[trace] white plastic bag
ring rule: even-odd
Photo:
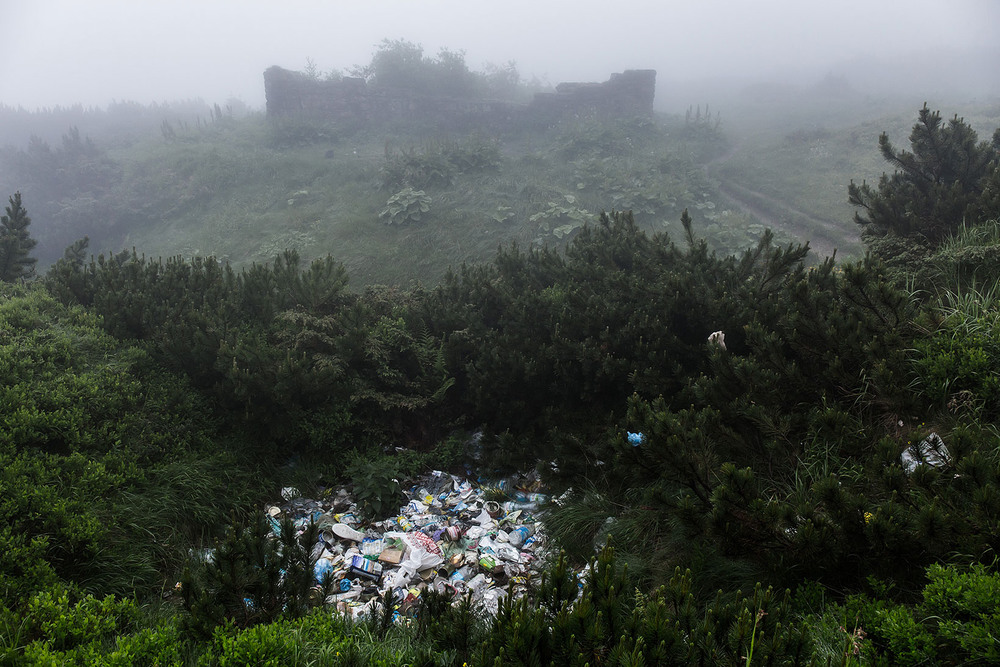
[[[436,543],[423,533],[418,531],[409,533],[391,532],[386,533],[383,537],[399,539],[408,547],[404,558],[400,563],[400,567],[412,573],[440,566],[444,561],[443,555]]]
[[[901,453],[901,462],[906,473],[911,474],[921,465],[930,465],[936,467],[943,467],[951,462],[951,454],[940,437],[936,432],[932,432],[917,445],[912,445]]]

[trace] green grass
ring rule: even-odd
[[[457,134],[420,128],[351,129],[272,123],[261,115],[177,131],[172,141],[159,135],[112,150],[107,156],[122,166],[123,179],[102,204],[114,214],[72,234],[91,234],[93,252],[134,248],[149,257],[212,255],[241,267],[270,260],[286,248],[295,248],[305,261],[331,254],[348,268],[354,288],[370,284],[436,283],[449,267],[490,260],[499,245],[564,245],[572,236],[565,225],[580,222],[575,217],[538,215],[568,206],[594,218],[601,210],[632,209],[641,228],[682,238],[679,220],[682,209],[690,209],[696,233],[720,253],[735,253],[756,242],[765,227],[772,226],[780,243],[810,240],[819,257],[837,250],[841,258],[858,256],[862,250],[846,191],[849,180],[876,179],[885,168],[877,149],[878,134],[885,129],[902,146],[914,114],[899,101],[798,109],[750,108],[727,111],[720,132],[686,125],[682,117],[659,116],[655,121],[570,121],[552,128],[499,135]],[[384,182],[386,160],[414,156],[440,168],[456,152],[470,158],[499,155],[499,170],[475,171],[475,160],[458,162],[447,185],[415,185],[431,197],[431,208],[417,224],[387,225],[377,216],[400,186]]]
[[[883,172],[893,171],[878,150],[879,135],[884,131],[897,148],[909,148],[908,137],[921,102],[895,99],[889,100],[864,99],[851,104],[829,101],[829,108],[809,105],[809,99],[771,108],[771,115],[760,114],[744,119],[737,118],[729,132],[734,148],[732,153],[709,167],[710,172],[723,188],[728,185],[737,198],[736,204],[748,201],[775,226],[799,238],[811,238],[815,249],[826,255],[836,247],[839,259],[856,258],[863,253],[858,227],[853,223],[854,208],[847,202],[847,187],[851,180],[876,182]],[[931,102],[932,108],[941,108],[943,117],[949,118],[956,112],[965,117],[979,132],[981,140],[988,139],[996,125],[995,110],[981,103],[949,107]]]

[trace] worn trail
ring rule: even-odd
[[[808,240],[811,248],[819,257],[826,257],[833,254],[842,235],[841,225],[837,221],[819,217],[790,205],[785,201],[745,186],[725,176],[720,167],[730,161],[743,148],[743,144],[735,144],[724,154],[710,161],[703,167],[706,178],[716,183],[717,191],[739,208],[755,216],[766,226],[786,232],[802,240]]]

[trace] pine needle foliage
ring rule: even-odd
[[[997,172],[1000,162],[1000,129],[995,134],[992,142],[979,141],[977,134],[965,121],[956,115],[945,124],[939,111],[931,111],[925,103],[909,136],[911,151],[898,150],[883,132],[879,138],[879,149],[883,157],[895,169],[891,176],[883,174],[875,188],[866,183],[849,185],[849,202],[864,211],[856,213],[855,221],[877,235],[891,233],[901,236],[920,235],[936,245],[963,224],[974,225],[997,216],[996,191],[1000,176]]]
[[[693,594],[691,574],[677,569],[667,584],[647,594],[636,588],[626,568],[617,563],[614,549],[608,545],[594,558],[579,585],[566,569],[565,559],[560,559],[539,586],[537,607],[524,598],[514,601],[505,598],[481,654],[479,664],[516,665],[668,665],[679,664],[748,665],[752,664],[811,665],[811,644],[802,629],[791,623],[790,597],[758,585],[750,595],[720,593],[706,605],[698,602]]]
[[[387,431],[416,433],[417,438],[428,437],[430,420],[418,412],[441,402],[451,385],[440,344],[419,320],[407,315],[407,303],[400,292],[370,290],[362,295],[348,293],[345,267],[328,256],[303,267],[297,253],[287,250],[268,265],[256,265],[239,273],[213,258],[150,260],[133,252],[107,257],[101,255],[86,264],[70,261],[57,265],[47,277],[50,289],[72,303],[81,303],[102,316],[102,326],[116,337],[145,345],[166,367],[188,376],[195,387],[220,404],[235,422],[246,424],[248,441],[265,457],[276,439],[283,440],[283,455],[339,447],[356,438],[380,439]]]
[[[22,204],[20,191],[9,197],[9,204],[5,209],[6,214],[0,217],[0,281],[11,282],[33,277],[36,259],[28,255],[37,243],[30,235],[28,230],[31,220]]]
[[[214,628],[225,623],[241,628],[272,622],[280,618],[299,618],[327,595],[332,584],[328,579],[315,596],[310,592],[316,583],[314,577],[315,556],[313,550],[318,534],[318,527],[312,523],[300,534],[287,518],[279,524],[275,535],[267,518],[259,512],[248,525],[233,524],[202,568],[196,564],[186,569],[182,581],[182,595],[190,629],[205,637],[210,636]]]

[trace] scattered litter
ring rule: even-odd
[[[723,331],[717,331],[712,333],[708,337],[708,343],[716,345],[723,350],[726,350],[725,339],[725,335]]]
[[[365,534],[352,528],[348,525],[344,523],[338,523],[333,526],[331,532],[338,538],[355,542],[361,542],[365,539]]]
[[[645,438],[643,433],[639,433],[627,432],[627,438],[629,443],[634,447],[639,446],[643,442]]]
[[[281,520],[290,519],[298,532],[304,531],[312,521],[318,527],[318,540],[314,546],[316,591],[322,591],[321,583],[330,583],[325,602],[346,615],[365,617],[389,591],[398,617],[413,615],[423,591],[432,590],[453,596],[455,603],[470,592],[477,605],[494,615],[506,595],[522,596],[530,579],[537,577],[544,563],[546,539],[538,514],[550,498],[539,491],[539,484],[534,475],[479,485],[440,471],[432,471],[406,492],[406,501],[396,515],[370,522],[361,521],[357,507],[347,488],[325,493],[322,500],[305,499],[295,487],[281,489],[282,504],[264,506],[275,537],[280,533]]]
[[[932,432],[917,445],[911,445],[903,451],[900,458],[904,469],[908,475],[913,473],[920,465],[930,465],[936,467],[943,467],[951,462],[951,455],[944,442],[936,432]]]

